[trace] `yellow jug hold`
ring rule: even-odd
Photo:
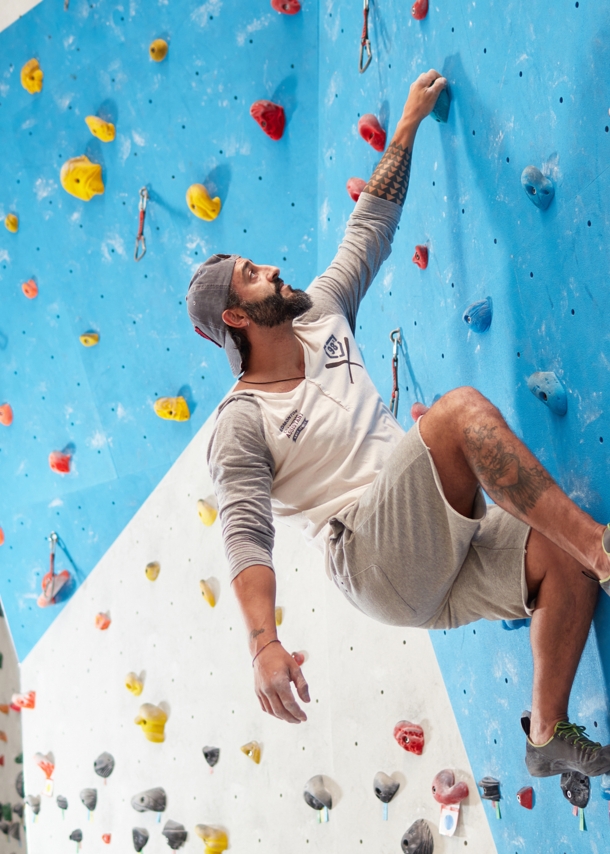
[[[42,92],[43,80],[44,74],[40,67],[37,59],[30,59],[23,67],[21,71],[21,85],[31,94]]]
[[[105,189],[102,178],[102,169],[100,165],[92,163],[86,155],[84,155],[69,159],[62,167],[60,173],[60,181],[65,191],[84,201],[88,201],[97,194],[103,194]]]
[[[152,704],[146,703],[140,707],[139,714],[135,719],[135,723],[140,726],[146,737],[149,741],[156,743],[162,743],[165,739],[164,727],[167,720],[167,715],[161,708]]]
[[[187,421],[190,417],[190,413],[187,402],[183,396],[176,397],[166,397],[157,399],[154,404],[154,411],[160,417],[167,420],[182,421]]]
[[[168,52],[168,45],[166,41],[162,39],[156,39],[150,44],[149,51],[150,58],[157,62],[164,60]]]
[[[220,212],[221,208],[221,201],[219,197],[211,198],[206,188],[201,184],[193,184],[188,189],[186,195],[187,205],[194,215],[204,220],[209,221],[216,219]]]
[[[199,499],[197,502],[197,508],[198,514],[203,524],[207,526],[211,526],[217,518],[218,512],[215,497],[210,495],[207,499]]]
[[[12,233],[17,233],[19,224],[18,218],[15,214],[9,213],[5,218],[4,223],[7,230]]]
[[[228,847],[228,838],[226,832],[220,828],[200,824],[195,827],[196,834],[204,841],[205,846],[205,850],[204,854],[222,854]]]
[[[125,678],[125,686],[129,692],[135,696],[139,696],[143,690],[143,683],[142,681],[135,672],[129,672]]]
[[[98,344],[100,337],[98,333],[94,332],[88,332],[80,335],[79,338],[81,344],[86,347],[92,347]]]
[[[200,589],[203,597],[210,607],[214,608],[216,604],[216,601],[214,593],[210,585],[204,580],[200,580]]]
[[[259,743],[255,741],[251,741],[241,747],[240,750],[253,761],[257,764],[260,764],[261,756],[261,751]]]
[[[91,133],[103,142],[107,143],[115,140],[115,125],[96,116],[86,116],[85,121]]]
[[[145,570],[146,577],[151,581],[155,581],[160,573],[160,565],[158,561],[154,561],[147,564]]]

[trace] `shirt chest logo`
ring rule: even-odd
[[[298,438],[307,425],[309,419],[295,409],[289,414],[280,426],[279,431],[296,442]]]
[[[324,366],[328,369],[337,368],[347,364],[351,384],[354,384],[352,369],[353,366],[364,368],[361,364],[351,361],[350,356],[350,348],[349,339],[345,336],[342,343],[338,341],[334,335],[330,335],[324,346],[324,351],[329,358],[338,361],[331,361]]]

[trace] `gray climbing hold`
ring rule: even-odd
[[[23,804],[21,803],[16,803],[18,804],[14,804],[12,808],[14,813],[20,817],[21,818],[23,818],[24,811]]]
[[[133,828],[132,831],[133,842],[134,848],[136,852],[141,852],[146,845],[149,839],[149,835],[148,831],[144,828]]]
[[[68,801],[66,797],[62,795],[58,795],[56,798],[56,802],[58,807],[62,810],[66,810],[68,807]]]
[[[561,775],[560,785],[565,798],[578,808],[585,808],[589,802],[590,792],[590,781],[589,777],[580,773],[575,771],[566,772]]]
[[[177,850],[183,845],[187,838],[187,832],[183,825],[172,820],[168,820],[163,828],[162,835],[166,837],[169,847],[173,850]]]
[[[400,784],[382,771],[380,771],[375,775],[373,783],[375,795],[381,802],[386,804],[390,802],[398,790]]]
[[[428,825],[424,819],[417,819],[410,827],[403,836],[401,842],[401,847],[404,854],[433,854],[434,848],[434,844],[432,834]]]
[[[10,824],[8,836],[20,842],[21,836],[21,826],[19,822],[14,822]]]
[[[103,778],[107,778],[112,774],[115,765],[115,761],[112,755],[107,752],[103,752],[94,762],[94,770],[97,775]]]
[[[544,210],[548,208],[555,194],[555,188],[552,180],[546,176],[536,166],[528,166],[523,171],[521,177],[521,183],[528,197],[537,208]]]
[[[446,123],[448,119],[451,97],[447,87],[441,91],[434,107],[430,114],[437,122]]]
[[[40,796],[28,795],[26,799],[26,802],[30,807],[34,815],[36,815],[40,812],[41,804],[41,800]]]
[[[0,821],[0,833],[3,833],[8,838],[9,831],[10,827],[10,825],[7,821],[1,820]]]
[[[306,802],[310,807],[316,810],[328,809],[332,809],[332,797],[330,792],[326,789],[322,775],[315,775],[305,784],[303,795]]]
[[[82,831],[79,829],[75,829],[75,830],[71,832],[70,837],[69,835],[70,840],[75,841],[78,843],[82,842],[83,836]]]
[[[82,802],[86,807],[90,811],[94,811],[96,807],[97,801],[97,790],[93,788],[86,788],[80,791],[80,798]]]
[[[464,312],[462,318],[472,331],[479,334],[488,330],[492,322],[493,310],[492,297],[488,297],[483,300],[478,301],[469,306]]]
[[[18,794],[22,799],[24,796],[24,782],[23,771],[20,771],[17,775],[15,781],[15,788]]]
[[[501,799],[500,788],[500,784],[498,780],[490,776],[487,776],[478,782],[478,785],[483,791],[480,798],[496,802]]]
[[[152,789],[146,790],[132,797],[131,804],[134,809],[139,812],[145,812],[149,811],[156,812],[163,812],[166,807],[166,794],[164,788],[158,787]]]
[[[567,396],[565,388],[554,372],[543,372],[539,371],[532,374],[527,380],[527,384],[530,391],[550,409],[557,415],[562,416],[566,414],[567,410]]]
[[[205,746],[202,750],[204,757],[206,761],[210,767],[214,767],[218,763],[219,759],[220,752],[220,748],[213,747],[209,746]]]

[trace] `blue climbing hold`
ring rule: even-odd
[[[528,166],[523,171],[521,177],[521,182],[527,195],[535,206],[543,210],[548,208],[555,194],[555,188],[552,180],[546,176],[535,166]]]
[[[478,301],[469,306],[463,314],[463,319],[475,333],[483,333],[490,327],[493,314],[493,307],[491,297],[487,297],[486,299]]]
[[[446,123],[448,119],[451,97],[447,88],[441,90],[434,107],[430,114],[437,122]]]
[[[565,388],[554,372],[535,372],[528,378],[527,383],[529,390],[540,400],[546,405],[557,415],[562,416],[566,414],[567,410],[567,396]]]
[[[527,619],[516,619],[514,620],[502,620],[502,628],[508,631],[516,630],[522,627],[529,626],[531,620]]]

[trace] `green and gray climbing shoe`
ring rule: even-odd
[[[525,762],[531,776],[544,777],[558,775],[570,771],[576,771],[587,776],[598,776],[610,772],[610,744],[604,747],[599,743],[591,741],[586,734],[584,726],[579,726],[566,721],[561,721],[556,724],[553,737],[543,745],[535,745],[529,740],[530,724],[530,712],[523,712],[520,723],[527,737]]]
[[[609,522],[602,536],[602,547],[606,555],[610,558],[610,524]],[[607,595],[610,595],[610,574],[607,578],[603,579],[599,582],[601,587]]]

